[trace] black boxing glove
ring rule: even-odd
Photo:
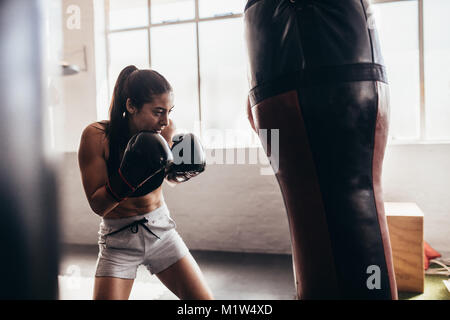
[[[182,182],[189,180],[191,178],[196,176],[205,170],[206,164],[206,157],[200,141],[194,134],[190,133],[186,134],[178,134],[173,137],[173,144],[171,149],[173,156],[173,162],[168,166],[167,173],[167,178],[169,181]]]
[[[142,185],[133,192],[129,197],[130,198],[140,197],[146,195],[160,187],[163,183],[166,176],[166,174],[165,170],[161,170],[161,171],[155,174]]]
[[[165,174],[166,168],[173,160],[172,152],[166,140],[159,134],[149,131],[141,131],[133,136],[128,143],[123,156],[120,167],[110,178],[105,188],[113,198],[118,202],[130,196],[143,185],[151,186],[151,188],[146,188],[146,194],[156,189],[162,184]]]

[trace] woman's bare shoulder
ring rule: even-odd
[[[82,135],[84,135],[88,137],[97,136],[102,136],[106,137],[106,128],[108,124],[108,122],[106,121],[103,121],[99,122],[94,122],[86,126],[84,130]]]
[[[109,121],[105,120],[101,121],[94,122],[88,125],[88,127],[91,127],[101,131],[104,133],[109,123]]]
[[[108,123],[106,120],[101,122],[95,122],[87,125],[83,131],[81,138],[80,148],[84,147],[88,148],[91,152],[96,150],[96,153],[100,153],[104,156],[107,139],[105,130]]]

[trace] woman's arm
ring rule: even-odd
[[[108,179],[106,162],[103,156],[105,137],[103,132],[91,124],[83,131],[78,152],[78,159],[84,190],[91,209],[98,215],[104,217],[116,207],[118,206],[119,202],[112,198],[105,188]]]

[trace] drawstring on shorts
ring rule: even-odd
[[[161,238],[156,235],[156,234],[152,232],[148,226],[145,224],[149,221],[145,218],[142,219],[137,221],[136,221],[121,228],[115,231],[109,233],[104,236],[110,236],[110,235],[118,233],[126,229],[130,228],[130,231],[135,234],[138,232],[139,226],[140,225],[146,229],[146,230],[159,239]]]

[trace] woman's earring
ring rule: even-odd
[[[126,116],[126,112],[123,112],[122,117],[125,118]]]

